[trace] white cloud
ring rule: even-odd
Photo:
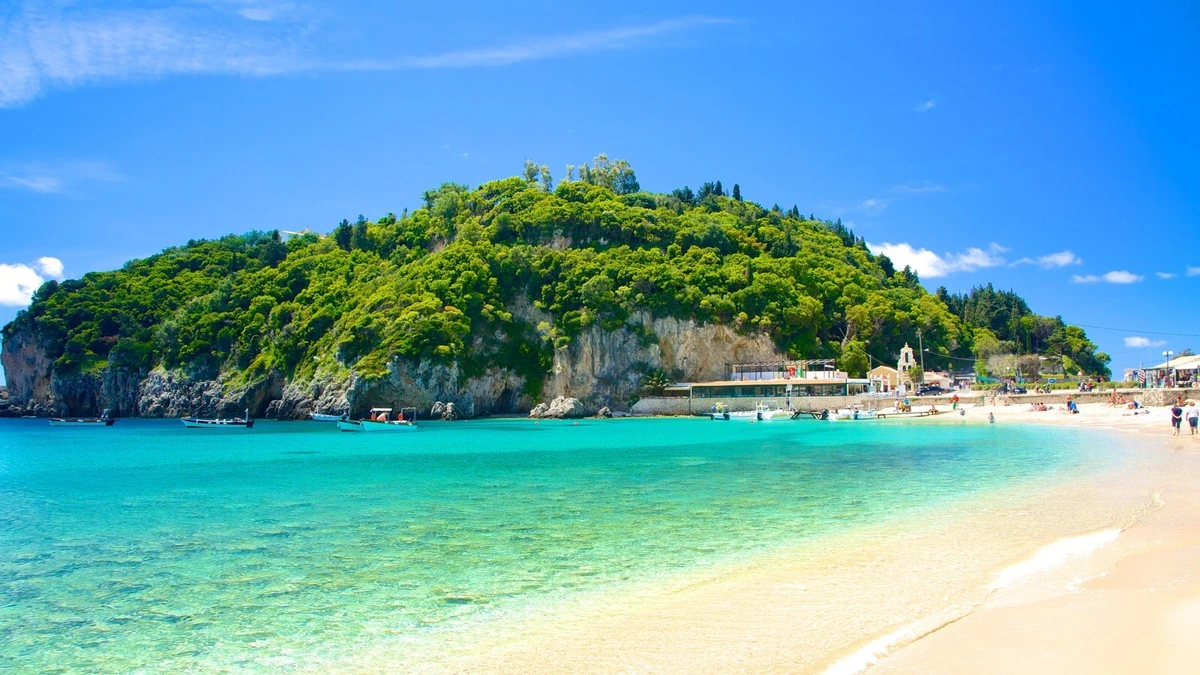
[[[1131,348],[1141,348],[1160,347],[1166,344],[1166,340],[1150,340],[1149,338],[1138,336],[1128,336],[1124,338],[1124,346]]]
[[[935,99],[930,99],[921,103],[916,106],[916,111],[920,113],[926,112],[936,107],[937,104]]]
[[[987,250],[973,247],[962,253],[940,255],[930,250],[922,248],[918,249],[907,243],[894,244],[885,242],[878,244],[868,243],[868,247],[875,253],[886,255],[898,270],[908,265],[922,277],[935,278],[958,272],[967,272],[982,268],[998,267],[1005,264],[1005,260],[1000,254],[1004,253],[1007,249],[995,243],[990,244]]]
[[[0,164],[0,188],[29,191],[47,194],[66,192],[72,188],[86,182],[118,182],[124,180],[123,176],[103,162],[87,161],[74,161],[70,162],[15,164]]]
[[[63,264],[59,259],[51,257],[42,257],[32,264],[0,264],[0,305],[22,307],[26,306],[30,303],[33,293],[49,278],[62,278]]]
[[[1161,279],[1173,279],[1179,276],[1175,273],[1161,272],[1155,272],[1156,276]]]
[[[1193,267],[1189,266],[1186,270],[1186,275],[1189,277],[1196,276],[1200,275],[1200,267]]]
[[[1142,281],[1145,277],[1123,270],[1111,271],[1102,276],[1103,280],[1109,283],[1116,284],[1130,284]]]
[[[1065,250],[1042,256],[1037,259],[1039,266],[1048,269],[1082,264],[1082,260],[1070,250]]]
[[[1099,276],[1095,275],[1073,275],[1070,280],[1074,283],[1096,283],[1102,281],[1113,284],[1130,284],[1142,281],[1145,277],[1123,270],[1109,272]]]
[[[104,7],[102,3],[56,3],[27,0],[14,11],[0,17],[0,108],[24,104],[51,90],[185,74],[222,74],[260,76],[313,71],[382,70],[499,66],[578,53],[654,46],[656,38],[713,25],[734,23],[727,19],[699,16],[670,19],[653,23],[564,35],[532,38],[496,47],[454,50],[425,56],[402,56],[389,59],[334,57],[314,53],[312,27],[294,15],[294,21],[279,21],[280,17],[298,14],[290,3],[265,0],[212,0],[180,5],[155,4],[149,8]]]

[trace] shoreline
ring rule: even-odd
[[[1024,485],[983,495],[966,511],[939,524],[886,522],[863,530],[773,552],[723,568],[685,571],[660,588],[632,587],[603,602],[581,603],[532,616],[499,638],[470,631],[458,637],[463,647],[445,660],[405,662],[386,649],[340,665],[356,672],[371,672],[398,665],[419,672],[767,672],[935,672],[933,664],[966,658],[944,672],[968,670],[973,649],[959,647],[960,634],[987,644],[990,628],[973,628],[1001,606],[1008,613],[1038,612],[1040,603],[1089,592],[1088,579],[1102,579],[1130,555],[1150,555],[1147,541],[1159,541],[1164,534],[1151,527],[1167,514],[1183,514],[1185,538],[1200,533],[1200,517],[1189,518],[1175,494],[1186,488],[1163,482],[1177,453],[1152,430],[1168,427],[1163,412],[1121,418],[1121,411],[1098,405],[1079,414],[1033,413],[997,406],[997,423],[1034,423],[1085,427],[1120,436],[1126,460],[1063,486],[1043,477],[1032,495]],[[969,414],[935,419],[937,423],[987,423],[987,417]],[[879,578],[905,579],[903,586],[880,595]],[[1084,613],[1076,620],[1093,621],[1113,614],[1107,611],[1096,617]],[[1138,475],[1131,481],[1124,464],[1138,465]],[[1092,510],[1077,513],[1073,506],[1087,503]],[[917,521],[931,516],[926,512],[907,519]]]

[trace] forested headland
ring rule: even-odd
[[[554,183],[547,168],[528,163],[523,174],[474,187],[448,183],[424,193],[419,208],[337,224],[330,233],[284,237],[279,231],[257,231],[210,240],[195,240],[118,268],[40,287],[29,308],[3,329],[6,342],[20,330],[33,335],[59,376],[117,368],[145,372],[158,368],[248,385],[268,377],[305,378],[326,370],[367,379],[383,377],[394,360],[455,364],[466,376],[499,365],[523,375],[527,394],[536,398],[555,354],[592,325],[617,330],[636,312],[727,325],[742,333],[768,334],[782,353],[794,358],[832,358],[854,376],[880,363],[893,364],[900,348],[921,330],[928,368],[987,368],[990,356],[1027,354],[1051,356],[1090,375],[1107,376],[1107,359],[1078,327],[1033,312],[1019,296],[987,286],[963,295],[925,291],[913,269],[896,269],[840,223],[804,216],[798,208],[767,207],[744,199],[739,184],[728,189],[717,181],[664,194],[642,191],[632,166],[601,156]]]

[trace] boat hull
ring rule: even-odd
[[[339,430],[353,432],[378,432],[401,431],[414,431],[418,428],[415,424],[405,421],[404,422],[396,421],[383,422],[363,420],[338,420],[337,425]]]
[[[115,422],[115,419],[92,418],[78,418],[74,419],[66,418],[50,418],[50,426],[59,427],[96,427],[100,428],[112,426]]]
[[[342,421],[342,416],[329,414],[311,413],[309,417],[315,421],[332,422]]]
[[[243,428],[248,429],[253,427],[254,420],[248,420],[242,421],[218,419],[212,420],[193,418],[183,418],[182,421],[186,428],[215,428],[228,429]]]

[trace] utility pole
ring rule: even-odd
[[[923,347],[922,331],[918,327],[917,331],[919,343],[921,369],[923,374],[925,370],[923,355],[924,353]]]

